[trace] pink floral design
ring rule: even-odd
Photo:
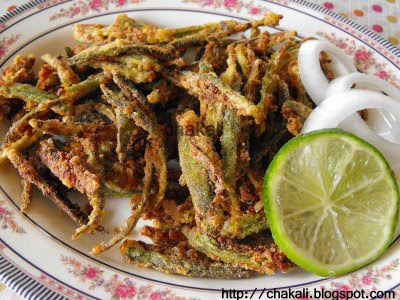
[[[162,298],[162,293],[160,292],[154,292],[150,294],[150,300],[161,300]]]
[[[119,284],[115,289],[115,294],[122,298],[130,298],[135,296],[137,292],[135,286],[130,286],[123,284]]]
[[[8,51],[9,47],[14,43],[20,38],[21,34],[16,34],[8,36],[7,36],[0,38],[0,59],[5,56]]]
[[[153,300],[198,300],[195,298],[190,298],[179,296],[174,293],[169,289],[159,289],[154,285],[142,285],[128,277],[121,278],[118,274],[113,274],[110,278],[106,279],[104,275],[104,271],[98,267],[89,264],[85,265],[73,257],[61,256],[61,260],[64,265],[68,266],[68,272],[79,279],[83,283],[88,282],[90,290],[94,290],[97,288],[102,288],[110,297],[106,298],[117,299],[130,299]],[[79,299],[75,297],[74,299]]]
[[[232,0],[183,0],[183,3],[189,3],[198,5],[202,7],[209,7],[212,9],[225,9],[229,11],[235,11],[238,13],[242,12],[243,10],[254,16],[262,16],[266,14],[269,10],[269,8],[262,6],[256,5],[254,1]],[[278,2],[286,2],[284,1],[275,1]]]
[[[388,67],[387,62],[382,63],[378,63],[372,51],[367,49],[366,47],[357,45],[355,41],[351,39],[339,37],[334,33],[318,32],[317,34],[326,40],[337,46],[342,49],[344,53],[352,57],[357,68],[361,71],[367,73],[371,73],[381,78],[386,80],[393,85],[400,87],[400,80]]]
[[[330,286],[322,286],[319,288],[331,291],[348,291],[364,289],[367,296],[369,296],[370,292],[374,290],[378,290],[380,285],[382,287],[382,281],[392,279],[391,273],[400,267],[400,259],[395,259],[387,265],[379,268],[368,267],[365,272],[354,272],[346,282],[338,280],[333,280],[329,282]]]
[[[91,12],[100,12],[109,10],[110,5],[114,5],[120,8],[128,5],[134,3],[139,3],[147,0],[92,0],[88,1],[80,0],[79,1],[75,1],[72,5],[67,8],[61,8],[58,13],[55,14],[50,17],[50,21],[53,21],[57,19],[64,18],[72,19],[78,16],[84,16]],[[53,0],[54,4],[51,5],[55,4],[60,0]]]
[[[88,279],[94,279],[97,275],[97,269],[95,268],[89,268],[87,269],[85,274]]]
[[[94,10],[98,10],[97,11],[101,9],[102,5],[102,1],[100,0],[93,0],[89,2],[89,7]]]
[[[0,200],[0,225],[1,225],[0,229],[4,230],[9,228],[12,232],[19,234],[23,234],[26,233],[25,229],[21,227],[15,222],[14,217],[14,211],[9,210],[5,207],[6,203],[4,200]]]

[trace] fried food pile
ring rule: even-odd
[[[180,28],[163,28],[139,22],[121,14],[112,25],[78,24],[74,26],[74,37],[80,44],[66,50],[66,55],[53,56],[47,53],[40,58],[44,61],[37,76],[33,70],[34,56],[17,56],[3,71],[0,83],[0,118],[12,120],[12,124],[1,144],[0,161],[9,160],[20,173],[23,187],[21,211],[27,212],[34,186],[51,200],[77,224],[74,239],[95,231],[106,232],[101,224],[105,213],[105,203],[110,197],[129,195],[131,214],[113,238],[93,247],[92,254],[101,253],[124,239],[134,228],[139,218],[153,221],[154,226],[143,226],[141,234],[150,238],[153,243],[125,240],[121,246],[121,252],[133,264],[166,272],[200,277],[237,278],[289,270],[293,265],[275,244],[269,232],[261,197],[264,172],[281,146],[299,132],[313,106],[300,80],[297,61],[297,53],[302,41],[297,39],[295,31],[278,31],[274,33],[261,30],[262,26],[276,27],[282,16],[270,12],[264,18],[243,23],[232,20]],[[73,203],[67,193],[73,190],[86,194],[91,209],[84,210],[85,203]],[[240,39],[231,37],[242,33]],[[242,35],[247,30],[250,37]]]

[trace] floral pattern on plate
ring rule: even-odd
[[[2,200],[0,200],[0,229],[3,230],[9,229],[14,233],[18,234],[22,234],[26,233],[25,229],[19,226],[15,220],[14,219],[14,215],[15,211],[7,209],[6,206],[6,201]]]
[[[367,49],[365,46],[361,46],[357,45],[354,39],[339,37],[334,33],[318,32],[317,33],[319,36],[335,45],[341,49],[346,54],[352,57],[355,65],[360,71],[373,74],[385,80],[398,87],[400,86],[400,80],[392,71],[388,69],[388,63],[378,63],[372,51]]]
[[[151,284],[141,285],[133,279],[128,277],[121,278],[118,274],[113,274],[110,278],[105,278],[103,274],[104,272],[100,267],[88,264],[84,264],[72,257],[66,256],[61,256],[61,260],[64,265],[68,266],[68,272],[79,279],[82,283],[88,283],[89,290],[93,290],[97,288],[103,288],[107,295],[111,295],[111,299],[129,299],[152,300],[197,300],[197,298],[177,296],[171,289],[160,289]]]
[[[21,36],[21,34],[13,34],[9,36],[5,36],[1,38],[0,39],[0,59],[5,56],[9,49]]]
[[[125,6],[146,1],[147,0],[94,0],[86,1],[80,0],[73,3],[72,5],[65,9],[61,8],[59,12],[51,16],[50,21],[53,21],[57,19],[64,18],[72,19],[79,16],[84,16],[90,13],[95,13],[104,11],[108,11],[111,4],[115,5],[117,8],[121,8]],[[52,0],[56,2],[59,2],[59,0]]]
[[[392,280],[392,273],[398,270],[400,266],[400,260],[399,258],[392,261],[388,264],[381,267],[370,267],[366,268],[366,272],[355,272],[345,281],[334,280],[330,282],[328,286],[323,285],[319,287],[323,290],[336,291],[352,291],[361,290],[365,291],[367,297],[369,297],[371,291],[380,291],[379,286],[383,281]],[[400,294],[400,290],[395,291],[396,299]]]

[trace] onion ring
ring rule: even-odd
[[[326,93],[326,98],[349,90],[356,84],[356,88],[381,92],[382,92],[394,99],[400,101],[400,91],[389,83],[373,75],[360,73],[354,73],[342,76],[335,79],[331,82]],[[367,122],[372,129],[379,135],[391,142],[400,144],[400,119],[393,112],[379,109],[368,110],[368,118]]]
[[[358,136],[371,144],[381,151],[397,175],[400,175],[400,145],[388,141],[376,134],[361,118],[356,112],[367,108],[382,109],[389,111],[400,111],[400,102],[379,92],[363,90],[350,90],[332,96],[323,101],[320,105],[316,107],[307,119],[303,126],[302,133],[305,133],[319,129],[339,127]]]
[[[298,54],[298,63],[301,80],[308,94],[316,105],[320,104],[326,97],[325,96],[329,86],[329,82],[322,69],[320,63],[320,53],[323,51],[328,53],[332,62],[331,67],[336,77],[356,72],[358,72],[351,59],[347,56],[337,47],[327,42],[315,40],[308,40],[301,45]]]

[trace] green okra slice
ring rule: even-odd
[[[134,120],[136,125],[149,133],[148,139],[154,149],[152,156],[153,161],[155,161],[156,174],[159,180],[159,184],[158,199],[161,200],[164,196],[167,184],[167,172],[164,136],[159,125],[154,111],[148,106],[147,99],[129,82],[128,82],[119,75],[114,75],[113,78],[115,82],[123,92],[123,95],[114,92],[104,86],[101,87],[105,98],[111,105],[121,108],[125,115]]]
[[[133,41],[149,44],[155,44],[168,42],[174,38],[173,33],[173,29],[163,28],[137,21],[124,14],[120,14],[112,25],[108,26],[100,24],[75,24],[73,27],[74,32],[73,33],[75,39],[81,42],[90,43],[102,43],[106,41],[112,41],[116,39],[121,39],[121,38]]]
[[[192,153],[191,147],[189,141],[189,137],[183,133],[181,128],[178,128],[178,145],[179,159],[183,177],[189,189],[192,199],[196,214],[198,216],[202,219],[207,215],[207,213],[211,208],[214,197],[214,189],[211,183],[206,170],[204,166],[196,160]]]
[[[206,99],[211,102],[219,102],[237,110],[239,115],[255,117],[254,118],[257,124],[261,122],[259,110],[255,104],[249,102],[243,95],[233,89],[218,78],[208,74],[201,74],[188,71],[184,71],[182,72],[178,72],[170,73],[169,78],[177,85],[187,90],[189,94]]]
[[[221,235],[233,238],[242,239],[248,236],[268,229],[268,224],[265,215],[264,210],[262,210],[255,214],[244,214],[238,217],[233,217],[225,221],[221,231]]]
[[[99,73],[94,75],[90,76],[85,80],[78,83],[73,84],[70,86],[65,88],[59,93],[61,98],[66,100],[65,101],[70,104],[83,97],[99,89],[101,83],[106,83],[107,81],[103,73]]]
[[[228,239],[224,239],[220,241],[204,233],[197,228],[183,230],[188,240],[189,245],[198,251],[203,253],[213,260],[222,261],[230,264],[234,266],[252,270],[262,274],[273,274],[276,268],[276,262],[272,261],[271,252],[268,245],[264,245],[264,247],[254,247],[244,244],[240,244]]]
[[[251,70],[246,83],[244,87],[244,94],[247,99],[252,103],[256,103],[261,85],[261,81],[263,76],[265,72],[266,64],[262,59],[256,59],[251,68]]]
[[[91,65],[96,68],[101,68],[104,72],[109,73],[117,73],[121,75],[130,80],[136,84],[153,82],[156,76],[156,71],[151,71],[141,70],[136,68],[132,68],[128,66],[109,62],[97,62]]]
[[[47,134],[63,136],[71,136],[80,134],[87,135],[92,135],[99,132],[99,131],[103,131],[105,135],[111,136],[115,134],[115,130],[114,125],[107,125],[99,123],[78,122],[70,121],[61,121],[57,119],[42,120],[38,119],[30,119],[29,124],[35,129],[43,133]]]
[[[120,162],[123,163],[125,159],[127,154],[130,141],[132,135],[136,135],[140,129],[136,125],[133,119],[127,117],[120,106],[115,109],[117,132],[117,144],[116,151]]]
[[[200,260],[196,260],[189,258],[184,258],[171,254],[163,254],[157,251],[146,249],[146,244],[136,241],[129,240],[124,242],[120,249],[122,254],[127,258],[129,262],[140,267],[153,268],[161,272],[178,274],[193,277],[205,277],[226,279],[243,278],[256,274],[253,271],[230,265],[226,263],[218,261]]]
[[[70,67],[65,59],[54,57],[49,54],[46,54],[41,57],[43,61],[44,61],[52,67],[57,70],[57,74],[63,87],[67,87],[75,83],[81,82],[79,77]]]
[[[72,65],[78,65],[86,63],[106,57],[115,57],[124,54],[137,54],[139,53],[148,55],[152,57],[163,59],[172,59],[174,58],[169,50],[158,46],[152,45],[145,45],[134,43],[124,40],[118,40],[102,45],[98,45],[92,46],[83,50],[77,54],[67,60]]]
[[[48,92],[42,90],[30,84],[18,83],[4,83],[0,84],[0,96],[7,98],[17,98],[21,99],[26,102],[32,101],[38,103],[42,103],[48,101],[55,100],[58,98],[57,95],[52,94]]]
[[[306,105],[301,102],[292,100],[287,100],[283,103],[282,110],[284,115],[285,115],[285,111],[290,111],[290,114],[293,114],[300,117],[305,120],[311,114],[312,110],[313,109]]]
[[[234,186],[237,180],[238,170],[238,150],[239,136],[241,133],[241,125],[240,116],[238,116],[236,110],[232,109],[227,109],[224,116],[222,134],[220,140],[221,144],[222,162],[222,167],[226,181],[233,186]]]
[[[21,132],[32,118],[36,118],[48,114],[50,109],[58,106],[63,102],[59,99],[42,102],[38,107],[28,112],[22,117],[12,124],[2,142],[0,149],[0,163],[4,161],[8,157],[8,152],[12,150],[21,151],[30,147],[34,143],[42,136],[41,132],[35,130],[30,132],[30,130]]]
[[[234,90],[239,92],[243,83],[243,79],[241,74],[239,73],[237,69],[238,61],[236,52],[234,47],[230,45],[227,49],[228,56],[227,61],[228,66],[226,70],[222,73],[220,77],[221,81],[228,85]]]

